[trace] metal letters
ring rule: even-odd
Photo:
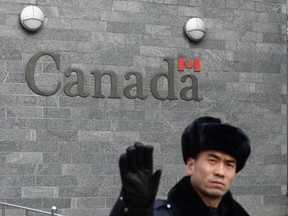
[[[150,84],[150,91],[155,98],[159,100],[176,100],[178,99],[175,94],[174,81],[174,59],[170,58],[164,58],[168,65],[168,73],[161,72],[152,77]],[[28,62],[25,69],[25,77],[28,85],[32,91],[39,95],[46,96],[51,96],[57,93],[61,87],[61,82],[59,81],[56,88],[50,92],[44,92],[37,87],[35,80],[35,69],[37,61],[43,56],[47,55],[52,57],[58,70],[60,70],[60,55],[55,52],[43,52],[36,53]],[[87,97],[91,94],[85,92],[84,83],[84,75],[83,71],[77,68],[69,68],[63,72],[66,77],[70,77],[72,73],[76,73],[77,80],[68,83],[62,88],[65,94],[70,97]],[[109,76],[111,89],[108,98],[119,99],[122,97],[118,94],[117,75],[111,71],[107,71],[103,73],[99,71],[94,71],[90,73],[94,78],[94,91],[93,98],[105,98],[102,92],[102,87],[101,83],[103,75]],[[143,82],[143,76],[137,72],[129,72],[124,75],[125,80],[129,80],[133,76],[136,80],[135,84],[129,84],[123,88],[123,95],[129,99],[139,99],[144,100],[149,96],[144,93]],[[183,87],[180,92],[180,98],[185,101],[200,101],[204,98],[198,96],[198,80],[196,76],[191,74],[187,74],[181,77],[181,82],[185,83],[187,79],[191,79],[191,86]],[[168,87],[167,94],[166,96],[160,95],[157,85],[160,77],[167,79]],[[71,92],[74,85],[76,88],[76,93]]]
[[[26,66],[25,71],[25,78],[27,83],[31,90],[37,94],[45,96],[50,96],[55,94],[56,93],[57,93],[61,86],[61,82],[58,83],[56,88],[54,91],[50,92],[44,92],[39,89],[38,88],[36,85],[34,75],[35,77],[35,70],[36,64],[39,58],[45,55],[47,55],[51,56],[54,60],[56,64],[57,69],[59,70],[60,68],[60,55],[56,53],[52,52],[42,52],[35,54],[29,61]]]

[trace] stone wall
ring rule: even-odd
[[[252,216],[288,216],[287,183],[287,77],[286,1],[282,0],[124,0],[0,0],[0,190],[0,200],[39,209],[48,209],[55,204],[63,215],[99,216],[107,215],[118,196],[121,185],[118,168],[118,158],[127,147],[137,141],[154,145],[154,166],[163,170],[158,197],[165,198],[168,191],[186,172],[181,156],[180,137],[185,126],[199,116],[208,115],[219,117],[224,121],[240,127],[251,137],[252,153],[246,166],[236,177],[232,193]],[[57,93],[50,96],[43,96],[31,91],[25,79],[25,68],[31,57],[42,51],[49,51],[60,55],[60,67],[58,71],[52,56],[43,56],[36,62],[35,81],[41,92],[52,92],[60,81],[61,86]],[[35,33],[26,32],[19,23],[19,15],[23,8],[29,5],[37,5],[44,13],[45,21],[42,29]],[[207,32],[203,40],[197,43],[189,41],[183,34],[183,25],[189,17],[201,17],[207,25]],[[174,83],[170,82],[163,76],[158,79],[157,89],[163,99],[167,96],[169,86],[174,85],[175,100],[159,100],[151,93],[150,82],[158,73],[167,73],[168,65],[164,58],[171,58],[174,65]],[[95,97],[95,80],[91,72],[113,72],[117,78],[117,92],[121,98],[109,98],[111,88],[109,76],[103,76],[102,85],[103,98]],[[200,101],[182,99],[180,93],[183,88],[192,86],[191,79],[181,83],[181,77],[191,74],[197,77]],[[177,59],[180,55],[186,59],[200,58],[201,62],[201,72],[196,74],[191,68],[179,73],[177,69]],[[144,87],[137,86],[129,90],[132,96],[138,94],[134,91],[141,88],[147,99],[127,98],[122,91],[136,83],[135,75],[125,78],[128,72],[139,73]],[[82,91],[76,86],[83,86],[84,95],[72,97]],[[70,88],[71,96],[65,94],[65,87]],[[191,88],[186,95],[191,98]],[[72,81],[78,81],[78,85],[72,85]],[[83,82],[79,81],[82,74]]]

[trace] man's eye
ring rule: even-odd
[[[227,166],[233,168],[235,167],[235,164],[233,163],[228,163]]]
[[[214,159],[208,159],[208,162],[211,164],[215,164],[216,162],[216,160]]]

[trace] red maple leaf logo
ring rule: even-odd
[[[193,67],[193,62],[191,60],[187,60],[185,64],[186,67],[190,69]]]

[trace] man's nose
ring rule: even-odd
[[[217,166],[215,166],[214,174],[220,177],[224,177],[225,175],[225,167],[223,163],[218,163]]]

